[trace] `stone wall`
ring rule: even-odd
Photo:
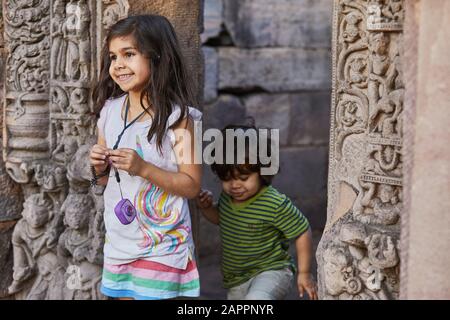
[[[215,127],[221,129],[228,124],[242,123],[247,116],[254,117],[257,126],[280,129],[280,171],[274,180],[274,186],[289,196],[308,218],[314,230],[322,230],[325,224],[326,200],[326,185],[328,150],[331,73],[331,28],[332,0],[205,0],[204,32],[202,38],[205,61],[204,129]],[[201,229],[200,255],[204,256],[217,254],[219,239],[217,228],[202,220]],[[211,189],[217,197],[220,191],[220,183],[211,173],[210,167],[204,166],[204,187]]]

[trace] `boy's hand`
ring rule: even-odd
[[[298,290],[301,298],[303,296],[305,290],[308,294],[310,300],[318,300],[317,289],[317,287],[312,275],[310,272],[300,272],[298,273],[297,282]]]
[[[205,210],[211,208],[213,204],[213,195],[211,191],[207,190],[201,190],[201,191],[197,198],[197,203],[200,209],[204,209]]]

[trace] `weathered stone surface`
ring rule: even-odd
[[[202,49],[204,57],[205,65],[205,75],[204,98],[204,103],[210,103],[216,99],[218,94],[217,92],[218,80],[218,57],[216,49],[211,47],[203,46]]]
[[[399,262],[398,255],[400,232],[400,216],[403,207],[402,190],[403,163],[402,156],[402,118],[404,89],[402,67],[402,53],[403,1],[356,1],[334,0],[333,43],[333,88],[330,118],[330,144],[327,224],[316,254],[318,261],[319,296],[323,299],[397,299],[399,294]],[[363,246],[361,234],[353,224],[362,224],[367,232]]]
[[[9,296],[8,291],[8,287],[12,281],[13,267],[13,254],[11,242],[11,236],[14,228],[15,222],[0,222],[0,264],[2,272],[2,276],[0,278],[0,298],[4,298]]]
[[[306,148],[294,148],[282,149],[280,152],[280,170],[273,180],[273,185],[281,192],[286,194],[292,200],[311,222],[313,229],[322,228],[324,221],[324,212],[325,208],[327,167],[328,155],[326,147],[316,147],[314,148],[308,147]]]
[[[329,143],[329,132],[330,110],[331,98],[330,94],[327,90],[326,92],[308,92],[296,94],[292,94],[290,97],[291,109],[289,138],[290,136],[290,144],[299,145],[308,145],[312,144],[317,145],[324,145]]]
[[[265,49],[255,49],[251,50],[232,48],[219,48],[219,89],[221,89],[247,91],[258,88],[270,92],[283,92],[301,90],[313,90],[318,89],[323,90],[330,87],[330,52],[325,49],[319,49],[315,50],[279,48]]]
[[[279,46],[292,47],[327,48],[331,46],[331,24],[332,0],[229,0],[224,2],[224,16],[225,24],[237,46],[250,48],[259,47],[275,47]]]
[[[289,95],[285,94],[258,94],[256,95],[251,95],[244,98],[244,103],[247,115],[254,118],[256,127],[275,129],[279,130],[280,145],[287,145],[289,133],[290,114],[291,106],[290,107]]]
[[[223,5],[222,0],[204,0],[204,14],[203,18],[204,24],[204,30],[201,36],[201,42],[205,43],[208,39],[213,38],[218,36],[222,28],[223,18]]]
[[[221,130],[227,125],[232,124],[242,124],[245,119],[246,115],[246,111],[240,100],[236,97],[231,95],[220,95],[218,99],[214,103],[209,105],[205,105],[204,109],[203,124],[203,129],[214,128]]]

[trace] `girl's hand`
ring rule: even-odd
[[[112,164],[115,168],[123,170],[127,172],[131,176],[139,175],[142,169],[146,162],[139,156],[135,150],[126,148],[119,149],[113,150],[110,149],[106,152],[112,162]]]
[[[317,289],[317,287],[312,275],[310,272],[300,272],[298,273],[297,282],[298,290],[301,298],[303,296],[305,290],[308,294],[310,300],[318,300]]]
[[[201,190],[201,191],[197,198],[197,203],[200,209],[206,210],[207,209],[211,208],[213,204],[213,195],[211,191],[207,190]]]
[[[90,163],[95,169],[97,173],[100,173],[105,171],[108,165],[107,148],[99,144],[95,144],[91,149],[90,154]]]

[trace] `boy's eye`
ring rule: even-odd
[[[241,176],[240,175],[239,180],[244,181],[245,181],[250,177],[248,176]]]

